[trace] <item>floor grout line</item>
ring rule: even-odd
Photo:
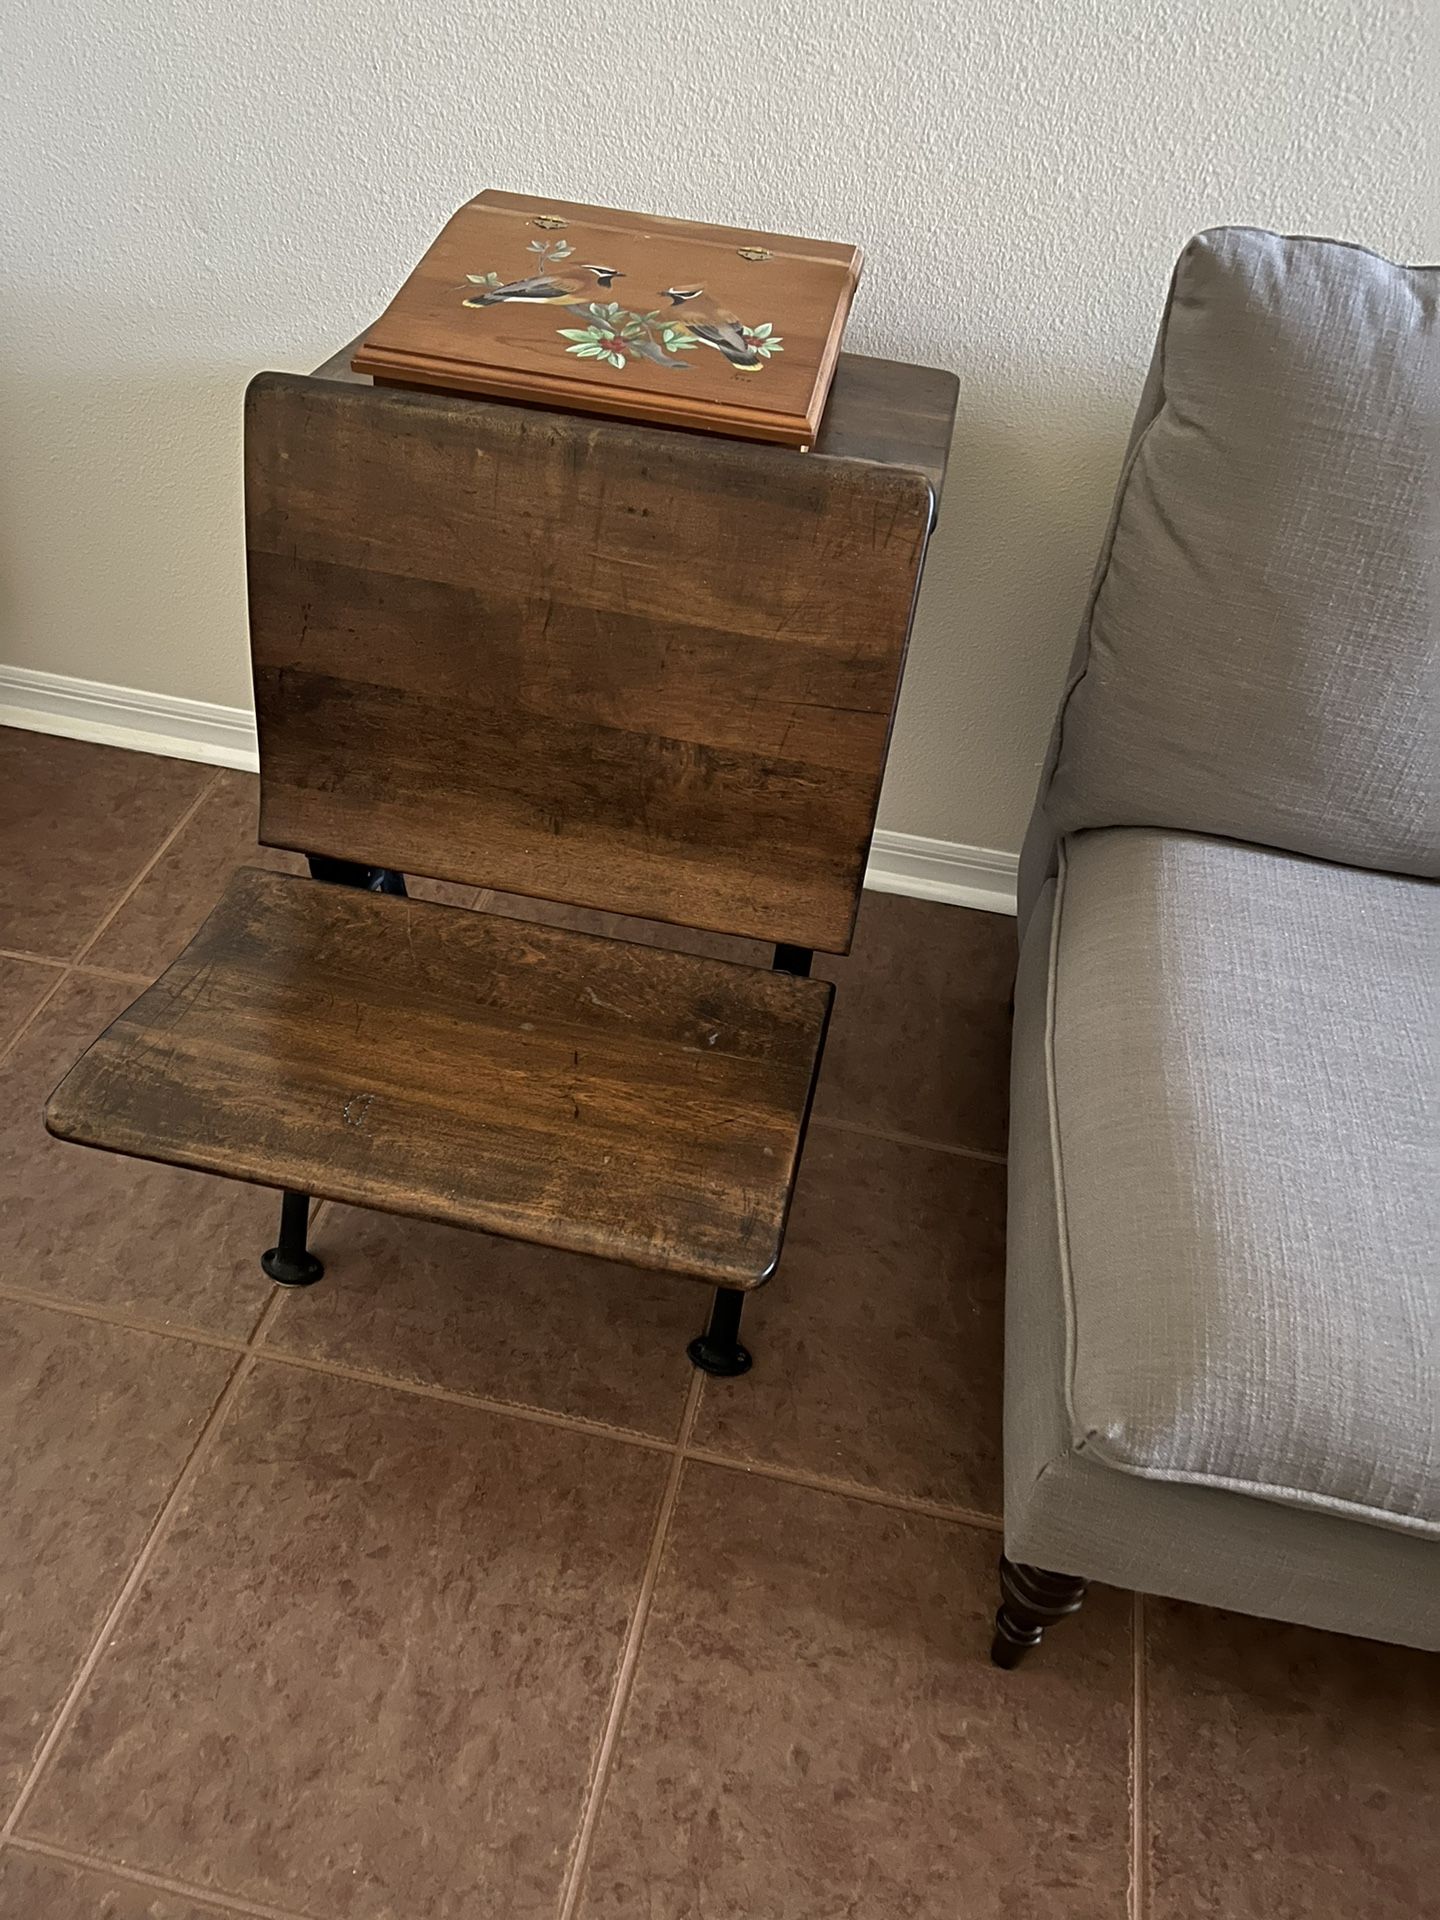
[[[856,1121],[812,1113],[809,1125],[888,1141],[899,1144],[924,1148],[954,1156],[1002,1166],[1007,1164],[1007,1154],[937,1140],[891,1128],[887,1128]]]
[[[258,1358],[266,1351],[265,1344],[270,1326],[279,1313],[282,1304],[283,1290],[278,1284],[272,1282],[269,1297],[262,1307],[252,1327],[246,1345]]]
[[[129,972],[93,965],[87,962],[74,963],[71,970],[88,978],[95,978],[129,986],[146,987],[153,983],[155,976],[149,974]]]
[[[809,1490],[854,1499],[927,1518],[972,1527],[994,1533],[1003,1533],[1003,1520],[1000,1516],[858,1483],[826,1477],[776,1463],[753,1460],[703,1447],[687,1446],[687,1460],[793,1484]]]
[[[195,798],[185,809],[177,821],[116,902],[87,938],[81,941],[69,960],[72,966],[81,964],[85,958],[197,813],[206,800],[220,783],[222,770],[215,769]]]
[[[616,1673],[610,1704],[557,1913],[557,1920],[573,1920],[582,1892],[586,1872],[639,1659],[686,1459],[686,1451],[698,1408],[704,1376],[697,1370],[692,1378],[681,1423],[631,1621]]]
[[[71,971],[67,963],[58,971],[52,984],[39,1000],[22,1019],[14,1032],[7,1041],[0,1043],[0,1062],[5,1061],[16,1049],[22,1039],[46,1008],[57,995]]]
[[[177,1510],[196,1476],[210,1443],[223,1423],[256,1359],[253,1351],[240,1352],[193,1445],[89,1651],[67,1693],[0,1832],[0,1843],[10,1839],[36,1792],[50,1760],[70,1726],[82,1698],[161,1545]]]
[[[653,1452],[668,1454],[675,1450],[677,1441],[533,1406],[399,1378],[266,1344],[252,1347],[256,1361],[311,1371],[381,1389],[567,1430],[593,1438],[604,1438]]]
[[[1149,1920],[1148,1830],[1148,1676],[1144,1595],[1137,1590],[1133,1596],[1132,1623],[1133,1695],[1131,1749],[1129,1920]]]
[[[207,1907],[220,1914],[240,1914],[251,1920],[308,1920],[308,1916],[298,1911],[251,1901],[242,1896],[200,1887],[173,1877],[113,1861],[56,1843],[22,1836],[13,1836],[1,1844],[18,1853],[31,1854],[107,1875],[130,1884],[174,1894]]]
[[[63,1299],[0,1280],[0,1299],[98,1322],[119,1329],[221,1350],[239,1355],[245,1351],[249,1343],[245,1338],[213,1333],[203,1329],[171,1325],[94,1303]]]

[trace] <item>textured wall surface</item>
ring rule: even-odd
[[[453,208],[485,184],[859,241],[869,262],[847,339],[852,348],[947,365],[963,382],[951,483],[925,589],[881,819],[889,828],[1004,849],[1016,846],[1171,262],[1191,230],[1230,221],[1339,234],[1411,260],[1436,255],[1434,55],[1422,0],[1000,0],[731,0],[723,7],[587,0],[93,0],[82,6],[6,8],[0,34],[4,215],[0,413],[0,662],[230,704],[248,702],[239,506],[239,400],[254,369],[313,365],[375,314]]]

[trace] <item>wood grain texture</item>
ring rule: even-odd
[[[96,1041],[53,1094],[45,1116],[50,1132],[77,1143],[748,1288],[769,1277],[779,1249],[832,992],[827,983],[495,917],[243,868],[182,957]]]
[[[356,369],[388,382],[565,408],[615,418],[686,427],[806,449],[815,438],[862,264],[860,249],[850,246],[489,190],[476,196],[454,214],[355,352]],[[621,365],[575,357],[558,328],[586,329],[610,305],[649,329],[640,350],[615,341]],[[701,329],[688,349],[673,353],[658,345],[662,323],[683,326],[693,317]],[[742,325],[768,328],[783,347],[769,359],[746,351]],[[501,284],[499,292],[471,278],[489,273]]]
[[[939,509],[958,399],[958,379],[946,370],[841,352],[821,425],[808,457],[864,460],[916,470],[927,477]],[[311,377],[328,382],[371,387],[371,376],[356,372],[351,363],[365,336],[361,335],[318,366]]]
[[[246,413],[248,556],[265,843],[688,926],[844,952],[851,936],[932,506],[925,474],[868,460],[830,458],[449,397],[267,373],[251,384]]]

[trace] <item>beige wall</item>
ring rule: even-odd
[[[11,7],[0,35],[5,214],[0,440],[0,663],[229,704],[247,703],[238,482],[238,401],[253,369],[313,364],[376,312],[454,206],[486,184],[857,240],[870,258],[848,337],[852,347],[954,367],[963,390],[952,478],[928,576],[882,815],[886,827],[999,850],[1017,847],[1053,700],[1172,258],[1192,229],[1229,220],[1342,235],[1408,258],[1436,255],[1434,63],[1420,0],[1089,0],[849,1],[735,0],[713,7],[662,0],[488,0],[104,0],[81,8]]]

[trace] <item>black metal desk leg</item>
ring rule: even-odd
[[[713,1375],[731,1377],[746,1373],[752,1365],[752,1356],[738,1339],[744,1296],[742,1289],[716,1288],[706,1331],[688,1344],[687,1354],[697,1368]]]
[[[406,896],[407,891],[404,876],[399,872],[326,856],[306,856],[312,878],[329,883],[349,886],[387,895]]]
[[[278,1284],[291,1287],[309,1286],[321,1278],[324,1271],[322,1263],[306,1247],[310,1196],[301,1192],[287,1191],[283,1195],[278,1245],[261,1255],[262,1270]]]

